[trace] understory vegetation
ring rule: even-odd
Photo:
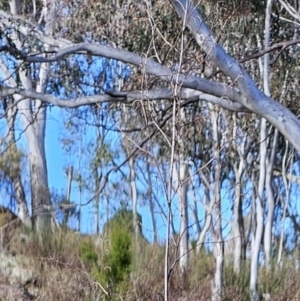
[[[47,236],[41,245],[38,235],[28,229],[20,228],[11,236],[7,245],[2,247],[1,255],[0,286],[4,288],[0,295],[0,300],[38,300],[46,298],[50,301],[59,300],[120,300],[136,301],[141,300],[158,301],[163,300],[164,280],[164,245],[150,244],[141,236],[136,242],[132,232],[126,230],[125,224],[118,223],[111,227],[108,235],[98,236],[83,235],[67,229],[59,230]],[[198,253],[192,249],[190,255],[190,267],[183,274],[176,264],[169,277],[170,300],[176,301],[181,300],[211,300],[211,284],[214,268],[214,255],[204,248]],[[298,254],[290,254],[285,256],[280,267],[274,260],[271,270],[267,271],[264,267],[260,267],[258,290],[262,300],[272,300],[281,301],[296,300],[300,293],[300,274],[295,265]],[[250,301],[249,285],[250,275],[250,267],[248,261],[242,262],[239,276],[235,273],[229,256],[224,267],[224,300]],[[172,240],[169,260],[171,267],[178,258],[178,246]],[[8,290],[5,286],[14,287],[12,291]],[[21,295],[21,299],[16,298]]]

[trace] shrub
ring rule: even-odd
[[[133,233],[132,220],[123,212],[119,213],[103,227],[108,234],[108,241],[109,245],[100,263],[98,265],[98,257],[93,245],[86,244],[82,245],[80,254],[84,262],[92,265],[92,276],[103,286],[108,290],[110,296],[112,296],[116,293],[124,293],[129,291],[129,276],[132,270],[132,251]]]
[[[84,242],[80,245],[79,252],[80,256],[84,262],[84,263],[89,264],[93,264],[91,265],[97,264],[98,256],[92,243],[90,242]]]
[[[106,279],[108,282],[115,283],[119,283],[123,281],[127,278],[130,273],[131,269],[132,259],[131,242],[132,238],[130,234],[126,230],[120,226],[115,226],[112,230],[110,240],[111,244],[109,252],[104,257],[104,264],[110,268],[105,269]]]

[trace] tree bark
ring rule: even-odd
[[[44,142],[44,137],[42,140],[38,139],[31,131],[27,130],[26,134],[28,143],[29,155],[30,172],[31,188],[32,210],[34,225],[38,233],[44,234],[48,233],[52,227],[52,211],[49,188],[48,187],[48,176],[46,163],[45,158],[45,151],[44,146],[38,145],[42,142]]]
[[[178,136],[179,154],[178,159],[179,157],[178,164],[179,168],[178,173],[179,195],[180,218],[179,241],[179,266],[182,272],[186,272],[188,267],[189,254],[188,251],[189,246],[188,229],[188,202],[187,195],[188,187],[187,174],[187,170],[185,156],[185,150],[184,131],[186,118],[184,108],[180,109],[180,116],[179,120],[180,124],[180,128]]]
[[[136,180],[136,176],[134,166],[134,160],[132,156],[129,161],[130,177],[130,184],[131,192],[132,204],[133,222],[133,226],[135,237],[136,243],[138,240],[138,238],[140,234],[140,229],[139,220],[138,216],[137,207],[138,202],[137,201],[138,194],[137,193]]]
[[[21,114],[21,119],[25,132],[28,150],[31,190],[31,194],[32,214],[34,225],[38,232],[44,233],[50,230],[52,218],[52,212],[50,194],[48,186],[48,175],[46,163],[45,142],[46,112],[46,106],[39,100],[34,103],[29,99],[25,100],[18,102],[18,109]],[[44,5],[42,15],[45,20],[45,34],[52,35],[54,30],[55,12],[55,1],[52,2],[44,1]],[[44,92],[45,90],[49,68],[49,63],[41,63],[39,73],[39,81],[37,85],[37,92]],[[33,88],[29,71],[19,67],[19,75],[22,85],[30,92]],[[12,15],[18,15],[20,6],[18,1],[12,0],[10,6]],[[20,51],[23,45],[19,35],[14,31],[14,43]],[[45,45],[46,49],[49,50],[49,46]]]
[[[197,242],[197,246],[196,251],[197,249],[197,253],[199,253],[203,246],[203,245],[207,232],[210,230],[212,221],[212,213],[214,204],[210,198],[209,190],[210,188],[208,184],[208,187],[205,187],[203,188],[204,192],[204,196],[203,205],[205,209],[205,220],[204,225],[201,232],[200,233]],[[203,173],[201,177],[204,177]]]
[[[240,160],[238,164],[234,162],[235,184],[235,197],[233,209],[234,213],[233,228],[234,241],[235,245],[234,250],[234,270],[237,275],[240,271],[241,265],[241,259],[245,257],[245,237],[244,222],[242,208],[242,201],[241,197],[242,193],[242,176],[245,168],[244,159],[245,145],[247,136],[245,135],[241,143],[241,146],[237,147],[236,139],[237,135],[236,134],[237,128],[235,115],[234,115],[233,138],[234,143],[236,147],[236,150],[239,154]]]
[[[188,213],[187,206],[188,208],[187,196],[187,192],[188,186],[187,188],[186,173],[187,175],[186,168],[186,164],[184,161],[184,156],[180,153],[179,166],[179,194],[180,216],[180,224],[179,237],[180,235],[179,244],[179,266],[182,272],[186,271],[188,267],[188,261],[189,257],[188,250],[189,245],[188,240]]]
[[[149,204],[150,216],[152,224],[153,236],[153,243],[156,244],[157,244],[158,240],[158,235],[156,222],[154,210],[154,204],[153,197],[154,199],[153,192],[152,181],[151,177],[150,166],[150,160],[147,160],[146,164],[148,183],[149,181],[148,193],[147,193],[149,200]]]
[[[279,130],[275,129],[273,144],[271,148],[271,152],[270,157],[267,161],[266,182],[266,194],[268,210],[265,226],[264,233],[264,246],[266,266],[269,271],[271,267],[272,251],[272,229],[274,213],[275,205],[274,194],[272,186],[273,178],[273,171],[275,160],[277,145],[278,135],[278,131]]]
[[[213,223],[212,227],[213,231],[213,245],[215,261],[215,268],[214,277],[212,283],[212,301],[222,301],[223,283],[224,245],[223,237],[222,232],[222,224],[221,201],[220,195],[221,187],[221,164],[219,143],[219,137],[218,114],[211,105],[210,108],[211,109],[213,133],[213,144],[214,158],[213,165],[214,171],[213,194],[213,202],[214,204],[212,214]]]
[[[13,184],[18,211],[17,214],[18,218],[22,221],[23,224],[30,228],[32,227],[32,224],[26,200],[24,188],[20,172],[21,170],[17,172],[12,174],[7,174],[11,180]],[[15,130],[15,119],[17,111],[16,107],[12,106],[6,110],[7,118],[6,116],[8,129],[7,137],[9,147],[8,151],[17,151],[16,143],[14,134]],[[8,106],[12,105],[9,102]]]
[[[263,118],[261,121],[260,146],[260,167],[258,187],[256,199],[256,228],[255,235],[253,243],[252,241],[253,246],[251,258],[250,277],[250,292],[252,301],[259,301],[259,296],[257,290],[258,268],[259,264],[258,261],[261,242],[263,231],[263,195],[265,183],[266,169],[266,163],[267,141],[266,143],[267,137],[267,124],[266,126],[267,121]]]
[[[277,263],[280,264],[282,259],[284,239],[285,233],[284,235],[286,221],[287,213],[287,209],[289,202],[290,198],[291,186],[291,178],[288,182],[288,178],[286,172],[288,168],[287,156],[288,154],[289,144],[287,140],[285,150],[283,157],[282,164],[282,176],[285,190],[285,194],[283,200],[284,200],[284,204],[282,218],[282,224],[281,228],[280,239],[278,249],[278,254]],[[294,164],[293,159],[290,162],[290,170],[292,170],[293,162]],[[290,157],[291,158],[294,158],[294,156],[292,153]]]

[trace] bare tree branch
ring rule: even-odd
[[[172,89],[157,89],[140,92],[141,91],[123,92],[109,92],[99,95],[87,96],[79,97],[75,99],[62,99],[49,94],[40,93],[33,91],[14,88],[2,88],[0,91],[0,97],[2,97],[17,94],[25,98],[38,99],[43,102],[51,104],[56,106],[70,108],[76,108],[85,105],[107,102],[114,102],[131,103],[137,100],[147,100],[170,99],[174,97]],[[249,112],[249,110],[237,103],[232,102],[227,98],[221,98],[189,89],[182,89],[181,99],[186,100],[185,105],[189,104],[191,102],[202,100],[210,102],[221,106],[228,110]]]
[[[281,49],[281,51],[289,47],[290,46],[300,43],[300,39],[296,39],[294,40],[281,42],[275,44],[260,51],[255,52],[249,56],[243,59],[239,60],[240,64],[241,63],[257,58],[258,58],[266,54],[278,49]]]

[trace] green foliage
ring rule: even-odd
[[[110,242],[111,244],[109,252],[104,256],[104,263],[105,267],[104,272],[105,279],[108,283],[115,284],[119,283],[127,279],[131,270],[132,258],[131,243],[132,245],[132,237],[121,224],[113,227],[110,237]]]
[[[103,268],[100,277],[110,284],[116,284],[126,280],[131,270],[132,258],[132,252],[131,248],[132,244],[133,224],[132,213],[125,209],[120,211],[103,227],[107,230],[110,244],[108,253],[104,255],[103,264]]]
[[[125,209],[127,208],[122,208],[115,214],[113,218],[108,221],[104,226],[104,230],[103,231],[104,233],[108,233],[110,236],[110,232],[114,229],[120,227],[124,228],[127,232],[132,234],[134,233],[133,222],[133,215],[132,211]],[[138,220],[140,226],[142,222],[142,219],[140,215],[138,215]],[[140,228],[140,234],[141,232],[141,226]]]
[[[12,179],[16,177],[21,172],[22,164],[22,160],[24,156],[23,152],[16,147],[15,145],[11,145],[11,146],[5,148],[7,148],[5,152],[1,152],[0,157],[0,170],[8,177]]]
[[[1,1],[0,2],[0,9],[5,11],[6,10],[10,9],[9,8],[9,1],[7,0],[3,0]]]
[[[104,166],[113,160],[113,156],[111,150],[110,150],[108,145],[104,143],[103,143],[99,145],[101,146],[97,146],[95,151],[95,155],[91,163],[90,162],[91,168],[93,170],[100,167],[100,168]]]
[[[98,256],[92,243],[93,242],[84,242],[80,245],[79,252],[80,256],[85,263],[90,264],[97,264]]]
[[[98,260],[98,254],[92,241],[85,241],[80,245],[79,250],[80,257],[87,268],[91,271],[91,275],[108,290],[109,294],[112,296],[116,293],[129,291],[129,275],[132,270],[132,245],[133,237],[132,212],[130,217],[130,211],[125,210],[121,210],[104,226],[108,231],[108,242],[109,244],[107,250],[101,250],[104,254],[101,261]]]

